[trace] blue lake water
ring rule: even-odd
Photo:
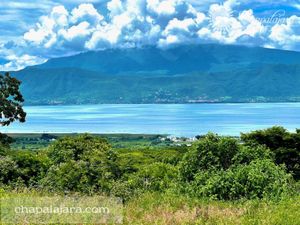
[[[243,132],[269,127],[275,125],[280,125],[285,127],[290,130],[300,127],[300,103],[270,103],[266,104],[262,103],[253,103],[248,104],[170,104],[160,105],[156,104],[138,105],[133,104],[125,105],[115,104],[93,105],[65,106],[31,106],[25,107],[27,114],[27,122],[23,124],[15,123],[9,127],[1,127],[1,132],[14,133],[50,132],[59,133],[67,133],[71,132],[79,133],[83,132],[100,133],[123,133],[156,134],[167,134],[179,136],[194,136],[198,134],[204,134],[210,131],[224,135],[238,135]]]

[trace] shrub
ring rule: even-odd
[[[241,165],[229,169],[225,171],[224,170],[216,171],[208,171],[200,172],[195,176],[195,180],[189,184],[188,189],[189,193],[198,197],[206,197],[223,200],[249,199],[264,198],[279,198],[287,191],[290,177],[285,171],[284,169],[276,165],[271,160],[256,160],[247,165]]]
[[[71,160],[77,161],[80,160],[84,160],[94,156],[97,156],[103,158],[105,154],[109,151],[111,147],[105,138],[104,139],[86,134],[85,135],[71,136],[67,136],[60,139],[54,142],[49,148],[49,152],[48,154],[50,159],[56,164],[67,162]]]
[[[7,156],[0,156],[0,184],[1,184],[5,185],[10,183],[16,181],[19,176],[19,172],[18,167],[16,163],[11,157]]]
[[[110,146],[106,140],[101,138],[88,135],[81,135],[73,137],[65,137],[53,143],[49,148],[49,157],[53,164],[46,174],[45,178],[41,180],[42,186],[52,190],[65,191],[78,191],[82,192],[101,191],[108,191],[114,179],[118,178],[120,175],[119,168],[116,162],[117,158],[113,151],[110,150]]]
[[[53,165],[49,170],[46,176],[42,181],[43,186],[48,188],[48,189],[61,192],[78,191],[87,193],[96,186],[95,180],[91,179],[90,178],[88,167],[87,163],[83,161],[74,161],[72,160],[67,162],[61,163],[58,165]]]
[[[232,138],[225,137],[221,137],[217,135],[210,133],[195,143],[193,145],[191,149],[185,154],[181,163],[179,167],[180,176],[182,180],[189,181],[193,180],[193,176],[201,170],[222,169],[228,169],[233,163],[233,158],[238,151],[240,147],[237,140]]]
[[[12,138],[5,134],[0,133],[0,156],[6,156],[8,151],[10,148],[10,143],[11,145],[13,143],[13,139]]]
[[[300,177],[300,129],[295,133],[291,133],[282,127],[275,127],[277,126],[264,130],[260,130],[256,131],[246,134],[242,134],[241,137],[242,141],[248,145],[252,145],[253,143],[257,144],[264,145],[270,149],[275,155],[275,162],[278,164],[285,164],[288,171],[292,173],[294,178],[299,181]]]
[[[153,164],[146,166],[142,167],[138,172],[130,176],[128,180],[135,188],[154,191],[163,191],[169,187],[170,187],[171,183],[177,178],[177,168],[169,164],[161,163],[153,163]]]
[[[6,149],[5,156],[0,156],[0,168],[1,166],[0,173],[0,183],[8,184],[11,183],[15,183],[16,181],[20,183],[24,186],[30,187],[35,186],[38,182],[44,175],[49,166],[49,162],[48,158],[44,155],[42,151],[38,152],[26,151],[15,151]]]
[[[134,186],[130,184],[127,180],[117,180],[113,182],[111,186],[110,193],[113,196],[121,198],[124,201],[122,202],[126,202],[131,199],[137,196],[142,193],[142,190],[134,188]]]
[[[260,145],[254,145],[250,146],[241,146],[239,150],[233,158],[233,161],[235,165],[248,164],[253,161],[261,159],[261,160],[265,159],[269,159],[273,161],[274,161],[274,155],[269,149],[264,146]]]
[[[179,166],[179,175],[181,183],[181,189],[189,194],[199,197],[206,197],[227,200],[231,200],[244,198],[248,199],[270,197],[279,197],[286,191],[289,180],[289,176],[283,168],[275,164],[274,159],[274,155],[267,147],[253,143],[246,145],[239,143],[236,139],[224,137],[220,137],[212,134],[208,134],[195,143],[190,150],[185,155]]]
[[[5,156],[7,154],[7,150],[8,150],[4,145],[0,143],[0,156]]]
[[[14,140],[12,140],[14,139],[5,134],[0,133],[0,145],[2,145],[4,147],[9,148],[10,144],[12,144]]]
[[[19,179],[23,181],[25,185],[29,187],[32,186],[36,186],[41,178],[43,178],[50,165],[50,162],[48,157],[46,156],[42,150],[38,152],[23,150],[20,150],[16,151],[10,151],[9,154],[15,162],[19,170]]]
[[[177,171],[178,171],[176,167],[172,165],[159,162],[160,163],[155,163],[148,165],[143,166],[138,172],[132,174],[128,174],[128,176],[123,177],[123,180],[118,181],[114,183],[112,187],[111,194],[116,195],[114,196],[120,197],[126,201],[134,196],[135,196],[148,191],[153,192],[163,192],[170,188],[176,180],[178,175]]]

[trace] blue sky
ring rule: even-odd
[[[116,48],[141,47],[147,45],[153,45],[161,48],[165,48],[174,45],[191,43],[195,44],[208,43],[235,44],[257,46],[287,50],[300,51],[300,0],[281,0],[276,1],[258,0],[251,1],[241,0],[228,0],[224,1],[210,0],[112,0],[29,0],[25,1],[19,0],[2,0],[0,11],[0,70],[18,70],[30,65],[42,63],[50,58],[76,54],[84,51]]]

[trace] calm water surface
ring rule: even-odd
[[[253,103],[249,104],[173,104],[159,105],[155,104],[143,105],[111,105],[113,104],[95,105],[65,106],[33,106],[25,107],[27,114],[27,122],[23,124],[15,123],[9,127],[1,128],[1,132],[17,133],[46,132],[67,133],[71,132],[112,133],[168,134],[179,136],[192,136],[206,133],[210,131],[225,135],[238,135],[243,132],[269,127],[275,125],[280,125],[292,130],[296,128],[300,128],[300,103],[274,103],[264,104]]]

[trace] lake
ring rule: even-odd
[[[290,130],[300,127],[300,103],[247,103],[243,104],[145,104],[141,105],[135,104],[114,104],[92,105],[62,106],[29,106],[25,107],[27,114],[27,122],[23,124],[15,123],[9,127],[1,128],[1,132],[14,133],[40,133],[44,132],[63,133],[80,133],[84,132],[97,133],[128,133],[151,134],[168,134],[178,136],[186,136],[190,137],[199,134],[204,134],[210,131],[224,135],[238,135],[243,132],[270,127],[274,125],[278,125],[283,126]]]

